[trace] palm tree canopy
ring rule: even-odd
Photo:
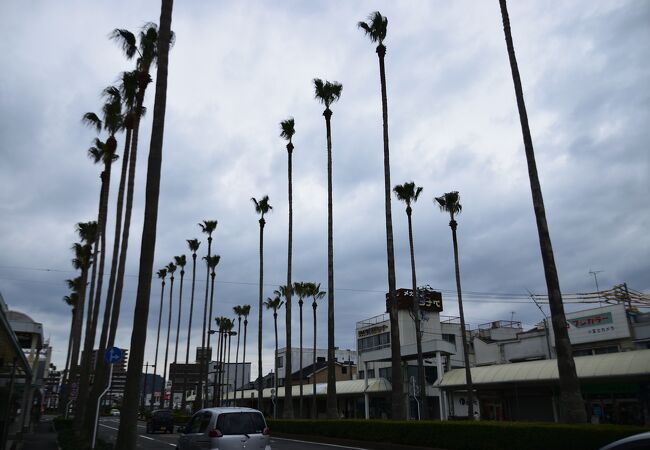
[[[137,105],[138,76],[138,71],[126,71],[121,73],[119,88],[123,103],[126,108],[129,112],[133,112]]]
[[[292,288],[285,285],[280,285],[277,290],[274,290],[274,295],[275,295],[282,298],[283,297],[287,300],[291,294]]]
[[[127,59],[131,59],[135,54],[139,52],[138,49],[135,35],[128,30],[124,29],[114,29],[109,35],[109,39],[116,41],[123,51]]]
[[[98,225],[96,221],[91,221],[89,222],[81,222],[76,225],[78,234],[81,239],[88,244],[92,244],[96,241],[98,234]]]
[[[364,30],[365,34],[369,37],[372,42],[377,42],[381,45],[383,45],[383,41],[386,37],[387,31],[387,18],[381,15],[380,11],[375,11],[368,16],[368,23],[361,21],[357,24],[360,29]]]
[[[262,199],[258,201],[257,199],[251,197],[251,201],[255,204],[255,211],[260,214],[261,214],[261,218],[263,219],[264,215],[268,213],[273,209],[271,205],[269,203],[269,196],[265,195]]]
[[[79,243],[75,243],[72,248],[76,256],[72,260],[73,267],[77,270],[82,270],[86,268],[90,261],[87,256],[90,252],[90,245],[86,245]]]
[[[291,142],[292,138],[295,134],[295,122],[293,117],[285,120],[280,123],[281,131],[280,137]]]
[[[399,200],[405,202],[409,206],[417,201],[418,198],[423,189],[422,187],[416,186],[414,182],[410,181],[412,182],[407,182],[402,185],[396,185],[393,190]]]
[[[269,297],[264,303],[264,306],[268,309],[274,311],[272,312],[277,313],[277,310],[281,308],[281,307],[284,303],[279,296],[277,296],[273,298]]]
[[[207,256],[207,255],[202,258],[206,261],[208,268],[213,269],[219,264],[220,260],[220,255],[213,255]]]
[[[440,197],[435,197],[435,202],[437,202],[439,207],[441,211],[449,213],[451,218],[458,214],[462,211],[462,206],[460,203],[460,196],[458,191],[452,191],[444,194]]]
[[[168,273],[169,273],[172,277],[175,271],[177,266],[172,262],[170,262],[166,267]]]
[[[158,270],[157,273],[158,278],[163,279],[163,281],[167,274],[167,269],[165,268]]]
[[[246,318],[250,314],[251,306],[252,305],[247,304],[246,305],[242,305],[242,315]]]
[[[74,294],[77,291],[79,291],[82,285],[82,277],[80,276],[73,279],[69,279],[65,280],[65,282],[70,290],[75,291]]]
[[[93,146],[88,149],[88,157],[96,164],[100,162],[107,164],[111,163],[119,158],[115,153],[110,151],[111,150],[109,146],[98,138],[93,139]]]
[[[196,253],[198,250],[200,245],[200,241],[197,240],[199,239],[189,239],[187,240],[188,246],[189,248],[192,253]]]
[[[239,317],[241,317],[243,314],[243,307],[239,305],[233,307],[233,312]]]
[[[73,307],[77,305],[78,299],[78,294],[75,292],[70,293],[72,294],[63,297],[63,301],[68,305]]]
[[[174,259],[177,266],[181,267],[181,269],[183,269],[187,263],[186,257],[187,256],[183,254],[179,256],[174,256]]]
[[[294,282],[293,285],[293,292],[301,299],[308,295],[306,289],[306,287],[307,283],[303,282]]]
[[[203,222],[198,224],[201,229],[202,232],[207,234],[210,236],[215,229],[216,229],[218,222],[215,220],[203,220]]]
[[[316,78],[313,81],[315,89],[315,99],[325,105],[328,110],[329,106],[340,98],[342,91],[342,84],[335,81],[334,82],[324,81],[320,79]]]
[[[320,290],[320,283],[319,283],[310,282],[306,283],[306,292],[307,292],[306,296],[312,297],[315,301],[324,298],[326,294],[326,292]]]

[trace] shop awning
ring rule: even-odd
[[[337,395],[360,395],[366,393],[388,392],[392,389],[390,382],[384,378],[373,378],[368,380],[368,389],[365,388],[365,380],[345,380],[336,382],[336,389]],[[316,395],[327,395],[327,383],[316,383]],[[257,398],[257,390],[245,390],[243,393],[243,399]],[[303,397],[307,397],[312,395],[312,384],[305,384],[303,387]],[[300,385],[292,385],[292,397],[297,398],[300,392]],[[278,387],[277,398],[283,398],[285,394],[285,387]],[[263,391],[263,398],[271,398],[271,388],[265,388]],[[229,392],[225,399],[232,399],[234,395],[233,392]],[[237,390],[237,399],[242,398],[242,392]]]
[[[582,380],[587,379],[633,377],[650,377],[650,349],[589,356],[574,357],[578,377]],[[499,384],[521,382],[555,382],[559,379],[556,359],[476,367],[471,368],[472,382],[476,385]],[[465,369],[455,369],[446,373],[435,385],[443,389],[465,385]]]

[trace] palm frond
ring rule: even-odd
[[[164,280],[167,274],[167,269],[165,268],[158,270],[157,273],[158,278],[162,279]]]
[[[458,191],[452,191],[444,194],[440,197],[435,197],[435,201],[438,205],[441,211],[449,213],[452,218],[458,214],[462,211],[462,206],[460,203],[460,196]]]
[[[366,35],[370,38],[372,42],[377,42],[381,45],[383,45],[383,40],[385,39],[387,31],[387,18],[381,15],[380,11],[375,11],[367,17],[368,22],[358,22],[358,27],[364,31]]]
[[[176,269],[176,265],[172,262],[170,262],[166,267],[167,273],[173,276],[174,273]]]
[[[94,112],[88,112],[83,115],[82,119],[82,123],[87,126],[91,128],[95,128],[98,133],[101,131],[103,124],[102,120]]]
[[[110,39],[118,43],[118,44],[122,49],[127,59],[131,59],[135,55],[138,50],[135,35],[128,30],[124,29],[114,29],[109,35],[109,39]]]

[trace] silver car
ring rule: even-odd
[[[252,408],[229,407],[203,409],[194,414],[186,426],[180,429],[181,435],[177,446],[178,450],[206,450],[210,449],[231,450],[247,449],[252,450],[271,450],[270,441],[270,431],[261,412]]]

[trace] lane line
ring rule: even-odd
[[[360,447],[353,447],[334,444],[323,443],[319,442],[308,441],[292,439],[273,437],[272,440],[281,440],[300,443],[314,444],[338,448],[348,449],[361,450],[370,450]]]
[[[171,443],[156,439],[146,436],[142,435],[138,435],[138,437],[162,443],[175,447],[177,445]],[[118,431],[118,429],[101,423],[99,425],[103,427]]]

